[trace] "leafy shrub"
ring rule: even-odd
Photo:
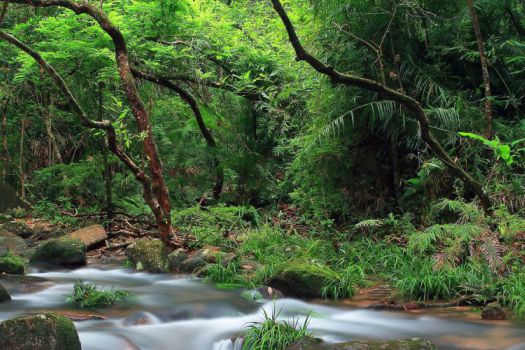
[[[298,319],[287,322],[278,320],[279,314],[274,310],[270,316],[264,310],[264,320],[261,322],[255,322],[248,326],[248,330],[245,335],[242,350],[285,350],[291,344],[309,335],[307,328],[309,321],[308,317],[301,325]]]
[[[67,301],[73,303],[74,306],[78,308],[87,308],[106,307],[122,301],[130,297],[130,293],[120,290],[103,290],[103,288],[94,283],[89,283],[79,280],[75,283],[72,295],[67,298]]]
[[[259,218],[257,210],[251,207],[237,206],[239,207],[214,207],[210,208],[194,207],[176,212],[173,216],[174,226],[178,228],[182,233],[189,234],[193,234],[197,239],[196,247],[200,247],[206,245],[222,245],[230,243],[225,238],[231,233],[237,233],[257,225]]]
[[[521,269],[511,274],[501,282],[503,304],[513,309],[514,312],[518,317],[523,318],[525,315],[525,270]]]

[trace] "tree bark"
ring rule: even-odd
[[[484,84],[485,103],[485,114],[486,122],[485,135],[487,139],[492,139],[493,135],[493,109],[491,81],[489,70],[489,62],[487,57],[483,38],[480,27],[478,15],[473,3],[473,0],[467,0],[467,2],[477,43],[480,56],[480,59]]]
[[[9,98],[7,98],[4,104],[2,111],[2,127],[1,131],[2,135],[2,159],[3,163],[2,168],[2,180],[6,181],[7,173],[7,169],[9,161],[9,157],[7,137],[7,114],[9,103]]]
[[[48,92],[44,92],[43,94],[44,114],[44,118],[46,130],[48,138],[49,158],[49,165],[52,165],[55,161],[59,163],[63,163],[63,161],[55,136],[53,132],[51,111],[52,103],[51,97]]]
[[[418,122],[422,138],[432,152],[459,178],[464,181],[465,184],[471,188],[478,197],[485,212],[488,214],[492,214],[492,202],[480,183],[464,170],[462,166],[451,158],[431,132],[429,120],[426,113],[419,102],[413,98],[401,92],[389,88],[382,84],[372,80],[358,76],[348,74],[344,74],[325,64],[309,53],[302,45],[299,39],[292,23],[279,0],[271,0],[275,10],[280,17],[286,29],[290,41],[294,49],[297,61],[304,61],[318,72],[330,78],[332,83],[355,87],[380,94],[385,99],[389,99],[398,103],[414,115]]]
[[[24,152],[25,132],[26,122],[25,118],[22,118],[21,122],[21,126],[19,144],[19,162],[18,166],[19,170],[20,188],[20,195],[21,199],[25,199],[25,182],[24,159]]]
[[[143,147],[146,155],[151,176],[147,178],[146,182],[151,182],[148,186],[151,193],[145,194],[146,199],[156,218],[161,238],[164,242],[169,242],[174,233],[172,225],[171,212],[171,206],[169,196],[169,192],[165,183],[162,166],[154,140],[148,113],[139,94],[130,69],[126,42],[120,30],[112,23],[108,17],[100,8],[87,2],[76,2],[72,0],[5,0],[8,2],[29,5],[35,7],[65,7],[78,15],[85,14],[93,18],[111,38],[114,44],[117,67],[122,84],[140,133],[144,134]],[[141,173],[141,179],[146,174],[141,170],[136,170]]]
[[[132,74],[136,77],[164,87],[177,93],[181,98],[191,109],[194,115],[201,133],[213,157],[213,166],[215,173],[215,181],[213,189],[213,196],[217,201],[220,197],[222,192],[224,180],[224,171],[216,154],[217,150],[216,142],[210,130],[206,126],[201,111],[195,98],[187,91],[167,78],[156,76],[150,73],[146,73],[131,67]]]
[[[108,233],[111,233],[111,222],[113,218],[112,190],[112,174],[111,167],[108,160],[108,144],[107,139],[104,139],[101,146],[102,150],[104,169],[104,177],[106,197],[106,219],[108,223]],[[103,96],[103,92],[104,84],[99,82],[98,89],[99,87],[98,96],[98,105],[99,109],[98,112],[100,121],[104,121]]]
[[[172,226],[170,217],[165,217],[170,213],[165,211],[165,206],[162,205],[158,196],[159,189],[155,187],[159,184],[145,173],[118,144],[115,130],[111,123],[107,120],[99,122],[89,119],[73,95],[65,82],[52,66],[48,64],[41,55],[25,44],[14,37],[0,30],[0,38],[12,44],[28,54],[36,61],[57,84],[67,99],[69,104],[80,120],[83,126],[93,128],[104,130],[106,133],[108,144],[110,149],[128,168],[142,185],[143,189],[143,196],[146,202],[154,214],[160,233],[161,239],[167,244],[171,243]]]

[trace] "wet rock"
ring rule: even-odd
[[[431,343],[425,340],[416,338],[412,339],[395,340],[387,341],[369,340],[345,342],[346,343],[329,344],[323,343],[322,340],[316,338],[306,337],[291,345],[286,350],[433,350],[437,348]]]
[[[78,239],[84,243],[88,249],[89,248],[93,247],[105,241],[108,237],[106,231],[103,226],[99,225],[91,225],[93,226],[86,227],[73,232],[68,235],[68,238],[74,239]]]
[[[81,266],[86,265],[86,247],[84,243],[77,239],[62,238],[60,239],[54,239],[46,241],[36,249],[30,260],[31,263],[41,263],[68,267],[73,266]]]
[[[196,273],[200,270],[204,268],[208,263],[201,255],[197,254],[193,256],[188,258],[182,262],[181,266],[181,270],[182,272],[191,273]]]
[[[165,273],[169,271],[168,251],[166,245],[158,239],[154,239],[152,240],[141,240],[134,243],[126,249],[126,255],[132,264],[134,269],[138,271],[144,271],[154,273]]]
[[[0,182],[0,193],[2,194],[0,197],[0,213],[4,213],[10,210],[18,208],[31,209],[28,203],[20,199],[15,189],[9,185],[4,182]]]
[[[92,320],[102,320],[106,319],[105,317],[100,315],[96,315],[87,311],[82,311],[78,310],[80,311],[57,311],[60,315],[65,317],[69,319],[74,322],[78,322]]]
[[[127,317],[124,321],[124,325],[127,326],[146,325],[150,325],[159,324],[160,322],[156,316],[148,312],[137,312]]]
[[[492,302],[494,303],[489,303],[482,311],[482,316],[481,314],[482,319],[487,320],[503,320],[507,317],[501,305],[497,302]]]
[[[284,294],[280,291],[274,288],[267,286],[263,286],[256,289],[256,291],[265,299],[280,299],[284,297]]]
[[[45,313],[37,315],[14,318],[0,323],[0,349],[5,350],[81,350],[81,346],[79,338],[73,322],[62,316],[51,313]]]
[[[184,249],[180,248],[174,251],[168,255],[168,258],[170,266],[170,270],[176,272],[181,271],[182,263],[188,258],[187,254]]]
[[[305,262],[290,262],[282,267],[278,273],[267,281],[266,284],[281,291],[284,295],[302,298],[317,298],[322,296],[322,287],[340,278],[334,271],[327,267],[317,265]]]
[[[0,273],[12,274],[17,275],[23,275],[25,271],[25,267],[26,263],[21,257],[10,254],[0,257]]]
[[[264,301],[274,299],[279,299],[285,296],[278,290],[274,288],[267,286],[263,286],[255,289],[246,290],[241,293],[241,296],[248,300],[255,301]]]
[[[0,231],[0,256],[5,256],[9,252],[10,252],[16,255],[24,255],[27,251],[27,245],[25,241],[20,237],[14,236],[10,233],[5,233],[8,231]]]
[[[2,228],[3,229],[14,234],[19,237],[24,238],[28,238],[33,234],[33,230],[24,223],[22,222],[16,221],[12,221],[3,225]]]
[[[0,286],[0,303],[8,301],[12,300],[9,294],[5,288],[1,285]]]

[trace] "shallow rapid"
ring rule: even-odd
[[[89,267],[71,271],[41,272],[35,271],[30,275],[47,279],[34,283],[2,282],[11,292],[14,301],[1,306],[0,321],[27,313],[51,310],[59,311],[77,318],[87,318],[87,320],[75,322],[84,350],[239,350],[241,343],[234,340],[249,323],[262,320],[264,312],[279,312],[279,318],[285,320],[310,318],[309,329],[317,336],[329,342],[337,342],[363,338],[388,339],[419,337],[431,340],[441,349],[494,349],[525,350],[525,324],[502,322],[488,323],[451,316],[438,316],[431,314],[411,314],[354,309],[340,305],[328,305],[309,303],[292,299],[284,299],[259,303],[241,297],[242,290],[229,290],[219,289],[202,280],[180,276],[137,273],[125,269]],[[127,302],[107,309],[78,311],[65,301],[77,279],[101,284],[109,288],[123,289],[132,293],[133,297]]]

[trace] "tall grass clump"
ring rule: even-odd
[[[67,299],[67,301],[72,303],[75,307],[83,309],[84,308],[93,308],[110,306],[122,301],[130,297],[130,293],[122,290],[104,290],[103,287],[93,283],[89,283],[79,280],[75,284],[72,294]]]
[[[308,328],[309,318],[308,316],[304,322],[300,322],[298,318],[290,321],[282,321],[278,320],[279,313],[274,310],[271,315],[264,311],[264,319],[260,322],[254,322],[250,324],[244,338],[242,350],[284,350],[293,343],[309,335]]]

